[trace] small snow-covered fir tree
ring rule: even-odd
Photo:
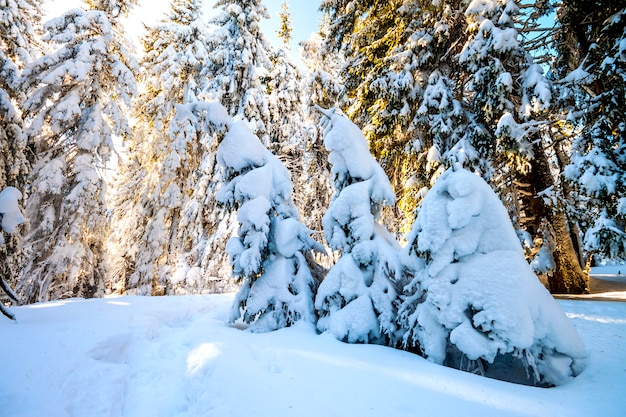
[[[137,117],[133,138],[126,141],[128,153],[121,165],[121,174],[116,182],[111,247],[114,254],[113,279],[110,285],[113,291],[146,295],[179,292],[200,292],[196,281],[186,289],[187,281],[179,277],[175,285],[171,280],[182,251],[180,240],[187,240],[189,236],[179,236],[178,230],[182,211],[193,193],[199,179],[198,175],[206,158],[215,159],[215,145],[210,145],[221,127],[207,118],[206,132],[172,123],[180,107],[184,114],[191,114],[181,106],[196,103],[207,80],[200,72],[209,65],[209,51],[206,38],[208,27],[203,21],[200,0],[173,0],[170,6],[170,13],[153,27],[148,27],[143,42],[145,53],[140,64],[142,69],[139,79],[144,87],[136,103]],[[199,114],[191,117],[199,123]]]
[[[327,110],[319,109],[324,115],[323,122],[325,126],[324,143],[328,150],[336,193],[323,220],[325,238],[331,249],[340,252],[340,258],[330,270],[318,290],[314,304],[319,317],[317,326],[319,331],[330,333],[340,340],[352,343],[395,343],[396,327],[394,323],[396,291],[396,282],[400,277],[400,267],[398,257],[399,246],[395,239],[377,220],[383,205],[393,205],[395,199],[388,178],[369,152],[365,138],[358,127],[335,109]]]
[[[33,167],[31,192],[25,209],[31,228],[24,244],[28,259],[17,289],[28,302],[76,296],[90,297],[103,295],[107,266],[104,244],[107,235],[106,188],[103,172],[113,150],[113,135],[125,136],[130,133],[125,110],[136,90],[133,72],[127,63],[129,57],[121,54],[123,50],[108,15],[100,10],[73,9],[45,24],[46,34],[44,39],[57,48],[28,65],[23,72],[28,95],[23,107],[29,123],[27,132],[32,140],[37,159]]]
[[[15,232],[17,226],[26,220],[21,211],[19,206],[19,202],[22,198],[22,194],[17,188],[9,186],[0,191],[0,285],[0,289],[4,294],[0,293],[0,313],[11,319],[15,318],[6,308],[3,301],[4,296],[8,297],[9,301],[14,303],[18,303],[18,297],[6,281],[3,276],[10,276],[10,271],[6,271],[9,266],[6,261],[6,254],[2,247],[5,245],[5,233],[8,234]]]
[[[404,334],[404,346],[417,350],[430,361],[501,378],[516,378],[515,367],[523,376],[517,382],[557,385],[580,373],[584,364],[585,348],[575,329],[559,306],[530,269],[504,206],[488,184],[478,176],[457,166],[445,172],[424,198],[403,254],[413,280],[405,289],[405,298],[399,310],[398,319]]]
[[[266,147],[273,148],[269,134],[269,112],[265,88],[261,82],[260,78],[269,74],[271,67],[269,59],[270,44],[262,32],[259,24],[260,20],[269,18],[269,13],[260,0],[218,0],[215,5],[223,10],[209,22],[218,27],[211,32],[208,38],[210,64],[203,69],[207,82],[203,97],[209,101],[217,101],[224,105],[231,116],[238,116],[247,121],[253,133],[259,136]]]
[[[230,124],[229,129],[218,149],[218,162],[226,171],[228,181],[219,191],[217,199],[228,207],[236,209],[239,226],[237,235],[229,240],[227,250],[232,262],[233,274],[239,278],[241,286],[232,306],[229,321],[233,323],[241,318],[250,325],[252,331],[266,332],[293,325],[297,320],[314,323],[313,295],[317,285],[304,254],[312,249],[323,250],[309,235],[310,231],[300,222],[296,208],[292,201],[292,185],[288,171],[261,143],[242,120]]]

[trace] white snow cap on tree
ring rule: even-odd
[[[405,329],[405,344],[419,347],[427,358],[435,362],[462,367],[463,360],[492,363],[502,355],[510,355],[519,359],[536,383],[559,385],[582,371],[585,350],[582,340],[560,307],[537,278],[524,258],[523,252],[506,210],[488,184],[478,176],[456,166],[446,171],[425,197],[408,240],[406,254],[410,259],[419,256],[425,258],[425,266],[415,273],[415,279],[406,289],[410,294],[400,309],[401,326]]]
[[[324,235],[331,248],[342,252],[340,259],[330,270],[318,290],[315,305],[319,315],[318,330],[330,332],[338,339],[351,343],[362,342],[384,343],[395,339],[394,310],[393,303],[397,293],[394,287],[394,280],[400,269],[397,255],[400,247],[388,231],[377,222],[381,205],[394,204],[395,196],[385,173],[369,152],[366,140],[358,127],[335,109],[327,110],[319,109],[324,115],[324,144],[330,152],[329,157],[337,193],[334,197],[330,207],[323,219]]]
[[[26,220],[22,213],[18,203],[22,198],[22,193],[16,188],[9,186],[0,191],[0,204],[1,226],[2,230],[7,233],[13,233],[18,225],[25,222]],[[4,238],[1,232],[0,235],[0,244],[4,244]]]
[[[228,132],[219,146],[217,155],[218,163],[225,169],[230,180],[218,191],[217,200],[231,207],[238,207],[239,234],[228,241],[227,248],[233,267],[233,273],[243,280],[242,286],[234,301],[230,316],[231,324],[243,316],[244,322],[249,323],[251,331],[266,332],[289,326],[300,320],[313,323],[315,319],[313,308],[313,293],[316,286],[304,254],[312,248],[321,251],[325,250],[309,236],[310,232],[299,220],[297,211],[291,199],[293,185],[288,172],[278,159],[267,150],[250,130],[244,121],[238,120],[230,124]]]

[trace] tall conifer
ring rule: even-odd
[[[44,39],[57,49],[30,63],[24,70],[25,86],[28,90],[28,99],[22,104],[28,123],[27,132],[33,142],[36,160],[33,167],[31,192],[26,207],[31,229],[24,243],[27,261],[17,288],[28,302],[77,296],[88,297],[103,295],[107,266],[104,244],[108,230],[104,172],[113,151],[113,135],[126,136],[130,133],[125,110],[135,92],[134,76],[117,36],[117,24],[112,22],[110,2],[93,2],[90,6],[104,9],[74,9],[44,25],[47,32]]]

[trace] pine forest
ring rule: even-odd
[[[0,0],[0,309],[11,319],[11,306],[71,298],[97,298],[120,295],[159,296],[237,292],[229,319],[255,332],[269,332],[303,320],[345,342],[382,344],[415,352],[432,361],[476,373],[489,374],[483,366],[514,358],[527,371],[529,384],[558,385],[581,372],[584,347],[564,315],[555,310],[551,294],[582,294],[589,291],[589,270],[594,264],[626,262],[626,6],[619,0],[320,0],[318,31],[291,48],[293,26],[288,1],[281,6],[279,44],[271,44],[259,23],[270,15],[262,0],[171,0],[159,23],[144,27],[138,43],[128,37],[123,19],[148,0],[90,0],[57,16],[46,16],[39,0]],[[209,1],[215,13],[203,13]]]

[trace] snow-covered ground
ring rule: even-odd
[[[559,300],[585,342],[589,354],[587,368],[574,380],[556,388],[537,388],[498,381],[458,371],[431,363],[414,354],[375,345],[347,345],[328,335],[317,335],[312,326],[303,325],[263,334],[254,334],[226,325],[233,294],[199,296],[137,297],[61,301],[11,308],[18,321],[0,320],[0,415],[4,417],[109,416],[141,417],[172,416],[298,416],[378,417],[383,416],[586,416],[626,416],[626,302]]]

